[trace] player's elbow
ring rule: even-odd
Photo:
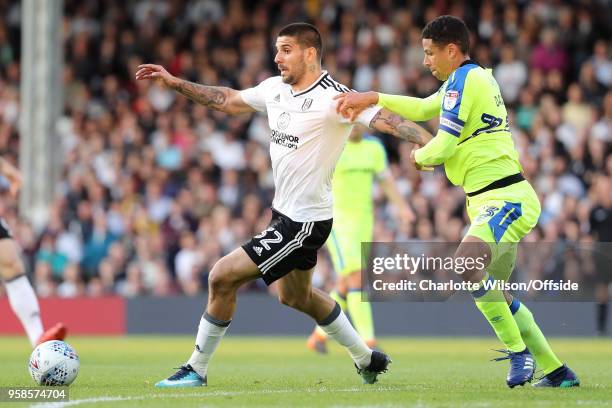
[[[455,152],[457,145],[457,138],[454,136],[439,132],[433,140],[425,146],[417,151],[417,162],[422,165],[431,166],[441,165],[449,159]]]

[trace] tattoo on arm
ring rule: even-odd
[[[382,114],[382,109],[380,109],[371,120],[369,126],[371,128],[375,129],[376,127],[377,121],[378,123],[381,118]]]
[[[393,117],[397,117],[397,122],[396,127],[399,137],[401,138],[419,145],[424,145],[419,129],[415,127],[411,123],[407,122],[397,115],[393,114],[390,118],[390,121]]]
[[[195,83],[189,81],[183,80],[175,88],[176,91],[193,101],[217,110],[225,111],[229,94],[231,90],[225,87],[206,86]]]
[[[409,142],[417,144],[421,146],[425,144],[425,141],[421,133],[421,128],[417,125],[404,119],[399,115],[392,113],[383,116],[383,108],[376,113],[376,114],[371,121],[369,126],[374,129],[393,135]]]

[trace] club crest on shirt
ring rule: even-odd
[[[306,98],[303,103],[301,110],[304,111],[308,110],[312,104],[313,100],[312,98]]]
[[[290,114],[286,112],[284,112],[278,117],[277,121],[277,125],[278,129],[283,130],[287,129],[289,125],[290,121]]]
[[[459,98],[459,91],[454,90],[450,90],[445,93],[445,95],[443,103],[445,110],[449,110],[453,109],[456,105]]]

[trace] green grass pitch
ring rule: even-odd
[[[68,342],[76,348],[81,360],[81,370],[78,378],[70,388],[70,403],[0,403],[1,406],[69,407],[113,407],[122,406],[155,407],[261,406],[300,407],[304,406],[431,407],[593,407],[612,406],[612,342],[608,339],[552,339],[551,343],[563,360],[568,362],[580,377],[583,386],[572,389],[534,389],[529,386],[508,389],[504,384],[508,363],[489,362],[497,354],[489,349],[500,347],[496,339],[406,338],[382,338],[379,343],[393,359],[390,369],[376,385],[363,385],[346,353],[336,345],[330,345],[330,354],[323,356],[314,354],[305,348],[305,338],[241,337],[229,335],[224,339],[211,363],[208,387],[174,390],[153,388],[154,383],[172,373],[191,353],[193,336],[69,337]],[[34,385],[26,368],[30,349],[24,337],[2,337],[0,341],[0,387]]]

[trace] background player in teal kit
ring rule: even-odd
[[[332,186],[333,190],[334,222],[331,233],[326,245],[331,256],[336,274],[336,287],[330,294],[350,316],[353,325],[369,347],[376,347],[371,305],[363,296],[361,289],[361,278],[362,242],[371,242],[374,228],[374,208],[372,192],[375,181],[379,181],[383,191],[393,206],[400,221],[404,223],[413,222],[414,213],[400,195],[388,166],[386,151],[379,139],[364,134],[368,129],[360,125],[355,125],[335,169]],[[309,348],[322,353],[326,352],[326,333],[317,326],[308,340],[307,344]]]
[[[493,278],[504,280],[508,279],[514,267],[517,243],[536,225],[540,212],[539,200],[531,185],[523,178],[521,165],[511,137],[507,113],[498,85],[491,73],[469,58],[469,34],[464,22],[452,16],[441,16],[430,22],[423,30],[422,41],[425,54],[424,64],[436,78],[445,81],[438,92],[424,99],[373,93],[340,95],[338,109],[348,116],[356,115],[367,106],[376,103],[412,120],[421,121],[440,115],[439,129],[435,137],[423,147],[412,152],[411,160],[419,170],[443,164],[449,180],[467,191],[467,209],[471,224],[456,253],[460,257],[485,257],[490,260],[485,270],[472,269],[461,274],[463,280],[479,285],[479,289],[472,292],[476,304],[507,349],[507,358],[512,362],[506,383],[511,387],[531,381],[535,370],[532,354],[545,375],[535,386],[568,387],[579,385],[579,381],[573,372],[556,357],[526,306],[508,293],[495,288],[486,289],[482,283]]]

